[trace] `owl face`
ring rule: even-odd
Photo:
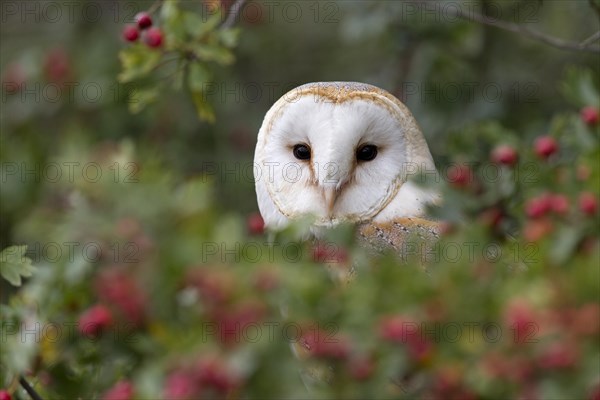
[[[341,222],[360,222],[372,220],[393,203],[407,180],[407,175],[415,169],[417,163],[425,161],[430,168],[433,163],[421,134],[407,109],[395,98],[382,90],[364,84],[325,83],[304,85],[280,99],[268,113],[260,131],[255,156],[255,177],[259,207],[267,226],[280,227],[289,220],[308,215],[315,217],[315,225],[334,225]],[[400,208],[410,206],[415,200],[408,199]],[[426,153],[423,158],[417,152],[424,147]]]

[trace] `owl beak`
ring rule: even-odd
[[[328,215],[331,216],[333,215],[333,211],[335,204],[336,201],[339,195],[340,191],[334,186],[335,187],[327,187],[323,189],[323,196]]]

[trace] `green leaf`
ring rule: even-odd
[[[221,22],[221,18],[219,14],[212,15],[207,19],[196,14],[187,12],[183,16],[183,23],[185,30],[193,39],[198,40],[208,33],[215,30],[220,23]]]
[[[152,88],[137,89],[133,92],[129,101],[129,108],[132,113],[137,113],[141,111],[149,104],[153,102],[158,98],[159,94],[159,87],[150,87]]]
[[[232,52],[228,49],[222,46],[213,44],[207,45],[203,45],[196,44],[192,48],[196,56],[200,59],[204,61],[213,61],[218,63],[222,65],[228,65],[234,62],[235,58]]]
[[[560,88],[565,97],[572,103],[578,107],[589,106],[600,106],[600,95],[595,87],[592,72],[588,69],[582,69],[572,68],[567,71],[567,75]]]
[[[118,77],[119,82],[124,83],[130,82],[136,79],[144,76],[151,72],[153,68],[157,66],[162,57],[162,53],[140,46],[133,46],[120,52],[119,56],[122,66],[122,71]]]
[[[22,245],[20,246],[11,246],[3,250],[0,254],[0,273],[6,280],[14,286],[20,286],[22,282],[22,277],[30,277],[36,269],[31,265],[32,260],[25,256],[27,249],[27,245]]]
[[[198,90],[199,91],[192,91],[192,98],[195,105],[198,117],[202,120],[211,123],[215,123],[215,116],[213,108],[206,100],[205,96],[203,92]]]
[[[190,65],[188,77],[188,85],[192,91],[201,91],[205,88],[205,83],[209,81],[211,77],[210,71],[203,65],[199,62],[195,62]]]
[[[166,46],[169,48],[176,47],[177,45],[186,41],[186,29],[184,25],[184,13],[179,9],[177,1],[168,1],[163,3],[161,14],[162,14],[163,24],[165,35]]]
[[[557,265],[561,265],[567,262],[575,250],[582,236],[581,232],[577,229],[573,227],[564,227],[557,233],[557,238],[554,242],[554,246],[550,250],[550,257]]]
[[[232,28],[220,30],[218,34],[220,40],[223,45],[229,48],[235,47],[238,42],[240,31],[238,28]]]

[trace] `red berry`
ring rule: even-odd
[[[557,152],[558,148],[558,144],[555,139],[549,136],[541,136],[536,139],[534,143],[534,150],[537,155],[542,158],[545,159]]]
[[[136,42],[139,37],[139,32],[136,26],[132,25],[126,25],[123,30],[123,36],[126,41],[131,42]]]
[[[198,291],[206,307],[211,308],[216,308],[225,304],[231,300],[236,292],[238,291],[236,277],[230,270],[202,267],[198,267],[191,270],[186,277],[186,282],[187,286],[195,287]]]
[[[262,217],[259,213],[253,213],[248,216],[246,223],[248,232],[251,235],[262,235],[264,232],[264,221]]]
[[[163,35],[161,30],[157,28],[153,27],[145,31],[143,37],[144,41],[148,46],[153,48],[157,48],[161,46],[163,41]]]
[[[414,360],[420,361],[426,359],[430,352],[431,346],[430,342],[426,339],[422,332],[418,323],[412,320],[408,319],[401,315],[387,317],[379,324],[379,333],[382,338],[388,341],[406,345],[408,353]]]
[[[576,364],[578,357],[574,344],[568,345],[560,342],[550,345],[539,358],[540,367],[547,369],[567,368]]]
[[[140,12],[135,16],[135,20],[139,29],[143,30],[150,27],[153,24],[151,16],[146,12]]]
[[[65,50],[61,48],[56,48],[49,51],[46,56],[44,63],[44,72],[48,81],[56,83],[64,83],[69,77],[71,73],[70,60]]]
[[[593,106],[587,106],[582,109],[580,113],[582,121],[586,124],[591,126],[592,125],[597,125],[600,120],[600,110],[597,108]]]
[[[347,250],[343,247],[337,244],[332,242],[328,243],[319,242],[312,248],[312,258],[314,262],[319,263],[344,263],[348,261],[348,254]]]
[[[545,236],[553,231],[554,227],[552,223],[549,219],[545,218],[535,219],[537,220],[528,221],[523,229],[523,237],[529,242],[535,242],[541,239]]]
[[[260,291],[267,292],[271,291],[279,287],[280,283],[280,279],[279,275],[277,271],[273,269],[264,268],[256,273],[254,279],[254,287]]]
[[[582,212],[589,215],[593,215],[597,213],[598,209],[598,200],[596,195],[590,192],[582,192],[579,197],[579,207]]]
[[[487,227],[491,228],[495,228],[499,226],[504,216],[504,214],[501,209],[497,208],[498,207],[495,207],[485,210],[480,214],[479,218],[483,224]]]
[[[471,183],[473,179],[473,174],[471,170],[468,166],[463,164],[453,165],[448,168],[447,174],[447,178],[450,183],[455,186],[461,188],[467,187]]]
[[[567,196],[563,194],[555,194],[551,196],[551,205],[552,211],[558,214],[565,214],[568,212],[569,208],[569,200]]]
[[[547,194],[543,194],[539,196],[531,199],[526,203],[525,208],[526,214],[528,217],[533,219],[542,217],[543,216],[552,209],[552,203],[553,197]]]
[[[513,166],[518,160],[518,154],[516,150],[512,146],[506,145],[502,145],[495,147],[491,154],[491,160],[495,163],[501,164],[509,166]]]
[[[219,335],[218,340],[225,345],[231,346],[247,340],[245,334],[249,326],[256,325],[261,321],[265,312],[265,308],[261,303],[255,302],[248,302],[233,309],[215,309],[214,313]]]
[[[512,330],[514,343],[519,344],[538,339],[531,334],[535,329],[539,327],[534,309],[532,307],[526,300],[518,299],[509,304],[504,314],[504,318],[508,329]]]
[[[212,387],[216,392],[225,393],[235,388],[238,384],[238,377],[234,375],[229,366],[220,358],[214,355],[208,355],[199,360],[195,368],[195,378],[200,385]]]
[[[191,373],[184,371],[177,370],[177,371],[172,372],[167,376],[163,393],[165,399],[176,400],[184,400],[196,398],[199,398],[199,386]]]
[[[0,390],[0,400],[11,400],[12,398],[10,394],[7,390]]]
[[[301,346],[308,350],[311,356],[319,358],[336,359],[340,360],[345,359],[349,356],[351,348],[350,343],[348,339],[331,333],[324,330],[316,329],[310,329],[307,333],[300,338],[299,342]]]
[[[119,312],[121,317],[127,318],[125,319],[134,325],[140,325],[145,318],[146,312],[147,298],[146,294],[132,277],[124,272],[115,268],[103,270],[94,282],[96,292],[99,298],[103,301],[115,307]]]
[[[121,381],[117,383],[102,396],[102,400],[133,400],[133,395],[134,389],[132,383],[128,381]]]
[[[356,357],[350,360],[349,370],[350,376],[354,379],[358,381],[363,381],[368,379],[372,376],[376,366],[372,358],[368,356],[363,356],[361,357]]]
[[[96,335],[111,325],[113,320],[111,311],[105,306],[101,304],[97,304],[86,311],[80,316],[78,323],[78,328],[81,333],[85,335]]]

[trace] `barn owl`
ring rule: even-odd
[[[292,90],[278,100],[266,114],[258,135],[254,163],[255,184],[259,209],[267,228],[278,230],[293,220],[306,215],[314,216],[314,227],[330,227],[342,222],[376,225],[365,228],[372,231],[398,220],[410,221],[423,216],[427,204],[438,202],[437,192],[426,189],[410,181],[411,175],[422,173],[433,175],[437,174],[428,146],[413,116],[403,103],[386,91],[368,84],[349,82],[322,82],[306,84]]]

